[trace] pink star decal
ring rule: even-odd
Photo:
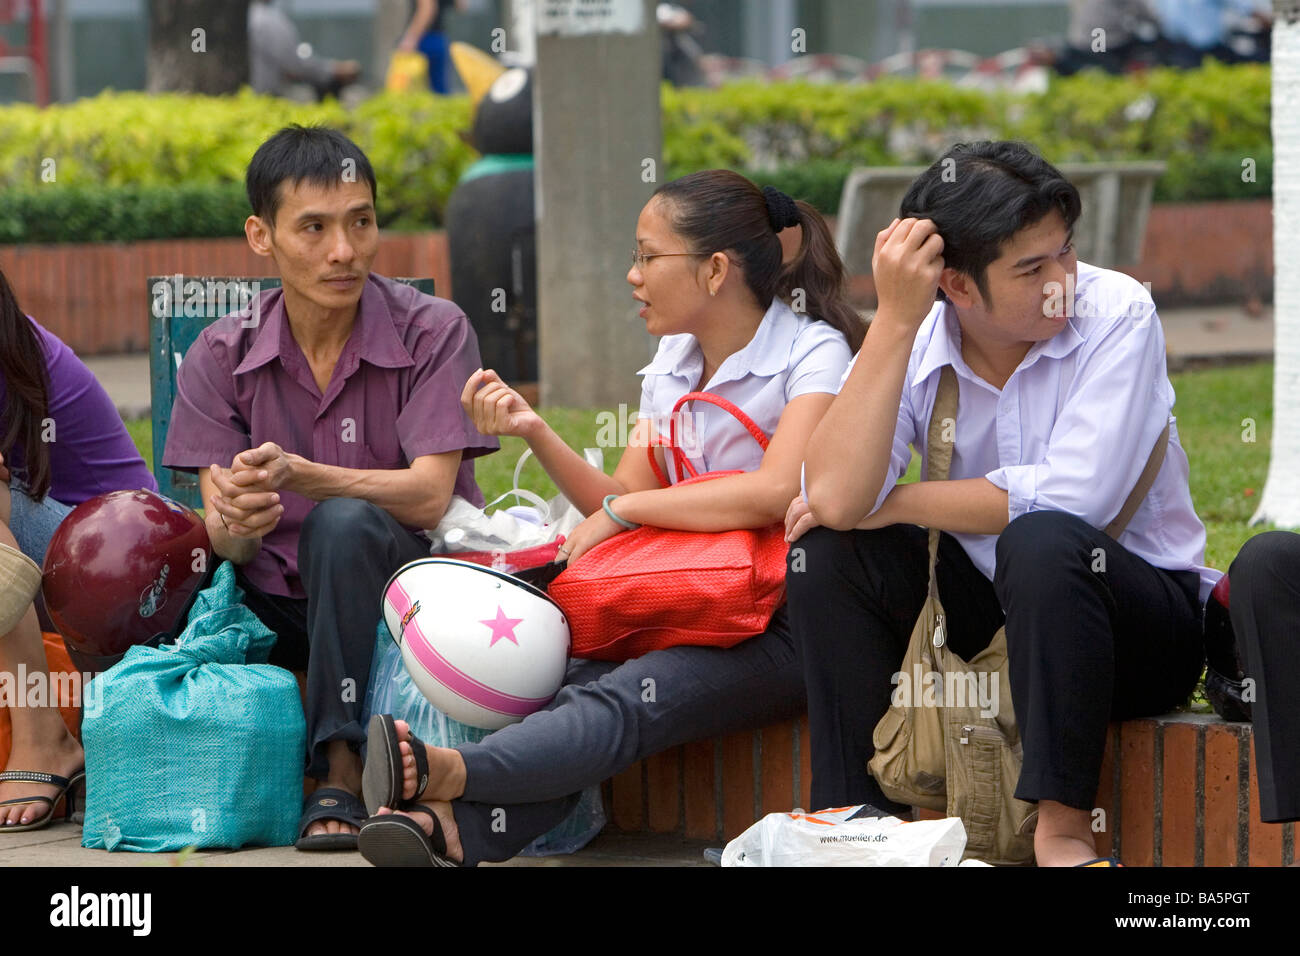
[[[483,620],[479,621],[493,630],[490,646],[494,646],[497,641],[504,638],[509,640],[518,646],[518,642],[513,628],[524,619],[512,619],[507,617],[499,604],[495,619]]]

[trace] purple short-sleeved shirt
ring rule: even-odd
[[[463,456],[453,492],[481,506],[484,500],[474,478],[473,458],[498,449],[498,442],[477,432],[458,401],[465,382],[481,364],[475,333],[461,310],[450,301],[425,295],[412,288],[371,273],[363,289],[355,324],[323,396],[286,319],[282,289],[261,293],[259,323],[246,329],[247,314],[226,316],[207,327],[190,349],[180,367],[163,462],[169,468],[196,470],[215,463],[227,468],[238,453],[270,441],[313,462],[355,469],[401,469],[420,456],[462,450]],[[268,594],[299,598],[306,596],[298,576],[297,548],[301,527],[314,502],[298,494],[282,491],[283,516],[244,571],[250,582]]]
[[[156,482],[136,448],[111,399],[93,374],[66,344],[31,319],[45,356],[49,381],[48,412],[52,427],[49,445],[51,472],[50,496],[63,504],[76,505],[100,494],[120,490],[157,489]],[[16,445],[7,456],[6,465],[20,476],[25,470],[25,455],[20,445]],[[0,378],[0,408],[5,398],[4,381]]]

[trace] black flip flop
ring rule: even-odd
[[[414,733],[408,734],[416,765],[417,783],[415,795],[410,801],[402,798],[403,783],[402,760],[394,718],[388,714],[372,715],[368,729],[366,760],[363,769],[362,792],[367,812],[373,816],[382,806],[404,811],[424,794],[429,778],[429,770],[425,745]]]
[[[440,824],[433,812],[423,804],[413,804],[406,812],[423,812],[433,820],[433,837],[426,835],[417,821],[397,813],[372,816],[363,824],[358,840],[358,847],[364,858],[373,865],[388,867],[458,867],[455,862],[447,858],[445,838]]]
[[[300,836],[294,845],[297,849],[307,851],[331,851],[354,850],[358,847],[358,838],[356,833],[320,834],[307,836],[307,831],[313,823],[326,820],[334,820],[360,827],[365,823],[366,815],[360,800],[353,793],[337,788],[319,788],[306,798],[300,824]]]

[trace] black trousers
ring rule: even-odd
[[[1273,530],[1250,539],[1230,566],[1230,616],[1246,675],[1255,681],[1255,699],[1252,706],[1261,818],[1264,822],[1300,821],[1300,653],[1300,534]]]
[[[382,589],[393,572],[406,563],[429,555],[429,542],[404,527],[383,509],[363,500],[342,498],[322,501],[309,513],[301,532],[298,551],[299,570],[307,598],[297,599],[264,594],[239,573],[237,582],[245,591],[244,602],[278,637],[269,662],[289,669],[307,671],[305,712],[308,746],[306,775],[322,779],[328,775],[327,743],[345,739],[356,749],[366,738],[359,721],[368,683],[377,626],[381,617]]]
[[[1031,512],[1012,521],[998,538],[995,579],[990,584],[951,535],[941,535],[937,576],[950,648],[966,660],[985,647],[1005,620],[1012,701],[1023,743],[1024,761],[1016,797],[1032,801],[1051,799],[1082,810],[1094,807],[1108,721],[1164,712],[1183,702],[1195,685],[1204,661],[1197,572],[1171,572],[1153,567],[1077,517],[1055,512]],[[897,672],[927,589],[926,530],[897,524],[875,531],[812,530],[792,546],[787,582],[791,626],[802,653],[808,697],[812,771],[811,796],[814,808],[869,803],[898,812],[868,773],[873,729],[888,707]],[[798,547],[804,549],[800,564],[794,562]]]

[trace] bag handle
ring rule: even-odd
[[[659,465],[654,453],[655,447],[662,446],[671,450],[678,475],[685,474],[692,478],[698,477],[698,472],[689,461],[677,442],[677,423],[679,410],[688,401],[699,400],[719,407],[737,419],[756,440],[764,452],[768,449],[769,438],[749,416],[732,402],[715,394],[702,391],[693,391],[685,394],[675,402],[670,419],[670,434],[668,440],[659,434],[647,444],[647,453],[651,467],[662,486],[668,487],[672,484]]]
[[[528,490],[521,488],[519,483],[522,470],[525,463],[533,454],[531,448],[526,448],[517,461],[513,475],[512,483],[513,487],[496,498],[484,505],[482,510],[485,514],[492,508],[513,495],[518,501],[525,501],[540,510],[543,520],[543,525],[550,524],[550,505],[538,495]]]

